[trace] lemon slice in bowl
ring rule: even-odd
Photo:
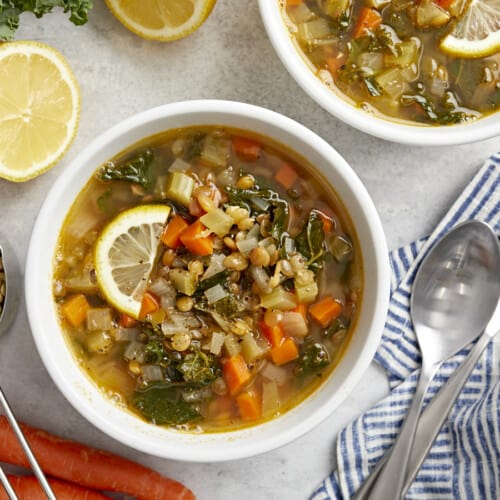
[[[463,12],[462,16],[457,20],[452,29],[441,41],[440,46],[442,50],[452,55],[467,58],[485,57],[492,55],[500,50],[500,0],[470,0]]]
[[[0,177],[13,181],[25,181],[38,175],[55,165],[69,147],[75,135],[78,125],[80,109],[80,97],[78,85],[71,69],[62,55],[50,46],[37,42],[20,41],[0,44]]]
[[[140,313],[142,299],[147,286],[150,274],[156,262],[161,235],[171,209],[165,205],[142,205],[127,210],[121,213],[116,217],[103,229],[96,242],[94,259],[97,282],[101,291],[109,303],[114,306],[117,310],[137,319]]]
[[[207,18],[215,5],[216,0],[104,0],[109,8],[118,20],[127,28],[143,38],[161,41],[170,41],[182,38],[194,32]]]

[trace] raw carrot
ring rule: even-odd
[[[237,355],[230,357],[223,366],[222,370],[224,379],[231,395],[238,393],[242,388],[251,378],[251,374],[245,361],[241,354],[237,354]]]
[[[160,308],[160,303],[158,298],[153,294],[149,292],[146,292],[143,297],[141,305],[141,309],[139,315],[139,319],[144,319],[147,315],[152,313],[156,311]]]
[[[261,151],[261,145],[256,141],[248,138],[240,137],[234,137],[233,142],[232,140],[233,149],[236,154],[240,159],[250,161],[256,161],[260,157]]]
[[[294,185],[298,178],[298,175],[291,165],[287,163],[283,163],[274,176],[276,181],[282,185],[286,189],[290,189]]]
[[[309,312],[314,320],[316,320],[322,327],[327,327],[330,322],[341,314],[342,310],[342,305],[331,297],[327,296],[325,298],[309,307]]]
[[[296,344],[291,337],[286,337],[280,345],[271,349],[271,357],[274,363],[279,366],[285,364],[298,358],[299,352]]]
[[[137,320],[126,314],[122,313],[119,318],[119,325],[124,328],[129,328],[133,327],[138,323]]]
[[[267,340],[270,343],[271,347],[276,347],[280,345],[284,337],[283,327],[279,324],[272,326],[267,325],[264,321],[261,321],[259,325],[259,329],[262,334]]]
[[[329,71],[335,80],[337,76],[339,70],[342,66],[346,60],[346,56],[343,54],[338,54],[336,55],[331,55],[326,57],[326,64]]]
[[[86,298],[83,294],[77,294],[79,295],[74,295],[65,301],[61,308],[63,314],[66,320],[74,327],[78,327],[85,321],[87,312],[90,306]]]
[[[325,233],[329,233],[332,229],[333,228],[333,224],[332,219],[325,214],[319,211],[315,211],[321,219],[323,223],[323,229]]]
[[[188,223],[179,215],[175,215],[168,224],[165,229],[163,233],[161,238],[163,243],[168,247],[174,249],[178,248],[181,244],[180,237],[181,232],[188,227]]]
[[[360,37],[364,35],[366,30],[373,30],[382,23],[382,18],[379,12],[372,8],[364,7],[361,11],[357,22],[353,31],[353,38],[355,39]]]
[[[240,417],[244,420],[255,420],[261,417],[261,407],[259,399],[255,391],[245,391],[240,394],[236,397],[236,401],[238,406]]]
[[[120,492],[133,496],[140,500],[190,500],[195,499],[193,493],[181,483],[165,477],[146,467],[105,451],[92,448],[77,442],[63,439],[40,430],[21,424],[22,429],[42,469],[47,475],[56,477],[91,489]],[[16,437],[4,416],[0,416],[0,461],[28,468],[29,464]]]
[[[213,239],[212,235],[203,235],[208,230],[201,221],[197,220],[183,231],[180,236],[180,240],[189,251],[195,255],[204,256],[209,255],[213,253]]]
[[[58,500],[109,500],[109,497],[102,494],[96,491],[90,490],[74,484],[59,480],[48,478],[48,481],[54,493]],[[22,500],[46,500],[46,496],[37,479],[33,476],[22,476],[8,475],[9,481],[17,495]],[[0,488],[0,500],[7,500],[9,496]]]

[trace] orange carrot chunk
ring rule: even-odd
[[[279,366],[285,364],[298,358],[299,354],[298,348],[294,340],[290,337],[286,337],[280,345],[271,349],[271,357],[274,363]]]
[[[119,318],[119,325],[124,328],[131,328],[135,326],[138,323],[137,320],[126,314],[122,313]]]
[[[298,175],[294,169],[288,163],[284,163],[278,170],[275,175],[275,180],[279,183],[286,189],[290,189],[294,185],[298,178]]]
[[[261,407],[259,399],[257,395],[254,391],[246,391],[239,394],[236,398],[236,400],[241,418],[244,420],[255,420],[261,417]]]
[[[248,138],[240,137],[234,137],[233,142],[232,142],[234,151],[239,158],[243,160],[250,161],[256,161],[260,157],[261,151],[261,145],[256,141]]]
[[[449,9],[454,2],[456,0],[434,0],[434,2],[442,8],[445,9]]]
[[[382,18],[379,12],[372,8],[364,7],[361,11],[357,22],[353,31],[353,38],[358,38],[364,35],[367,30],[372,30],[379,26],[382,22]]]
[[[331,297],[327,296],[325,298],[309,307],[309,312],[314,320],[324,327],[327,327],[332,320],[336,318],[341,314],[342,310],[342,305]]]
[[[109,500],[109,497],[102,494],[96,491],[90,490],[74,484],[56,479],[48,478],[50,486],[58,500]],[[9,481],[17,495],[21,499],[31,500],[46,499],[46,496],[37,479],[33,476],[22,476],[8,475]],[[0,488],[0,500],[7,500],[9,496]]]
[[[83,487],[99,490],[121,492],[141,500],[194,500],[194,495],[190,490],[180,483],[161,475],[153,470],[129,460],[102,450],[95,449],[74,441],[66,440],[43,431],[21,424],[22,430],[43,471],[48,475],[74,483]],[[29,463],[20,445],[7,420],[4,416],[0,416],[0,461],[14,465],[29,468]]]
[[[229,390],[232,395],[238,393],[242,388],[251,378],[251,374],[245,361],[241,354],[237,354],[237,355],[230,357],[223,366],[222,370],[224,379]]]
[[[287,2],[286,2],[288,7],[293,6],[297,6],[303,3],[305,1],[303,0],[287,0]]]
[[[165,229],[162,235],[161,239],[164,244],[168,247],[174,249],[179,247],[181,243],[180,238],[180,234],[188,227],[188,223],[184,219],[184,218],[178,215],[175,215],[168,224]]]
[[[61,308],[63,315],[68,322],[74,327],[80,326],[86,319],[87,312],[90,306],[86,298],[83,294],[77,294],[79,295],[74,295],[64,302]]]
[[[272,326],[267,325],[264,321],[260,321],[259,328],[262,334],[267,340],[270,343],[271,347],[276,347],[280,345],[284,337],[283,327],[279,324]]]
[[[204,256],[209,255],[213,253],[213,239],[212,235],[206,236],[204,233],[208,230],[199,219],[182,231],[180,235],[180,240],[189,251],[195,255]]]
[[[139,319],[144,319],[147,315],[152,313],[158,310],[160,306],[159,299],[153,294],[149,292],[146,292],[143,297],[141,305],[141,309],[139,315]]]

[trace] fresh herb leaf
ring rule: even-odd
[[[216,365],[216,358],[211,354],[197,350],[184,356],[183,362],[179,365],[178,369],[183,375],[183,377],[186,382],[190,382],[202,384],[206,384],[217,378],[218,369]]]
[[[32,12],[38,19],[52,11],[54,7],[61,7],[65,13],[70,12],[69,20],[76,25],[84,25],[88,20],[88,12],[93,6],[91,1],[87,0],[0,0],[0,40],[5,41],[12,40],[15,32],[19,26],[19,16],[24,12]]]
[[[331,324],[325,329],[323,333],[325,337],[330,338],[337,333],[341,331],[347,331],[349,324],[349,320],[343,316],[339,316],[333,320]]]
[[[148,420],[157,425],[176,425],[183,424],[201,417],[200,413],[189,404],[182,399],[180,389],[174,386],[168,386],[154,385],[142,391],[135,391],[131,404]]]
[[[305,344],[298,360],[295,371],[295,375],[302,377],[318,372],[330,364],[330,357],[326,348],[319,341],[311,344]]]
[[[428,119],[434,122],[442,125],[460,123],[464,122],[469,115],[463,111],[452,109],[442,112],[437,112],[430,98],[422,94],[405,94],[400,97],[401,102],[404,106],[408,106],[414,104],[418,105],[425,113]],[[448,108],[450,108],[450,102],[446,100],[447,96],[445,99],[444,105]]]
[[[214,305],[215,311],[226,318],[230,318],[234,316],[242,311],[242,307],[239,301],[235,295],[230,294],[225,297],[217,301]]]
[[[116,164],[111,163],[104,165],[99,175],[101,179],[106,181],[115,180],[136,183],[140,185],[147,190],[151,187],[152,179],[152,167],[154,156],[152,149],[145,149],[132,158],[124,162]]]
[[[100,211],[105,214],[109,215],[112,213],[111,198],[112,191],[111,188],[109,188],[97,198],[96,203]]]

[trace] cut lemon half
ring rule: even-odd
[[[215,5],[217,0],[105,0],[110,10],[125,27],[143,38],[164,41],[170,41],[182,38],[194,32],[207,18]]]
[[[97,283],[101,291],[110,304],[119,311],[137,319],[140,313],[143,295],[147,287],[150,274],[156,262],[162,232],[171,209],[164,205],[144,205],[129,209],[121,213],[106,226],[98,237],[95,247],[95,267]]]
[[[492,55],[500,50],[500,0],[470,0],[462,15],[453,27],[450,33],[443,38],[440,44],[441,49],[449,54],[461,57],[468,58],[484,57]]]
[[[51,47],[45,44],[34,42],[20,41],[0,44],[0,177],[13,181],[25,181],[38,175],[55,165],[69,147],[75,135],[78,125],[80,109],[80,98],[79,89],[72,71],[62,55]]]

